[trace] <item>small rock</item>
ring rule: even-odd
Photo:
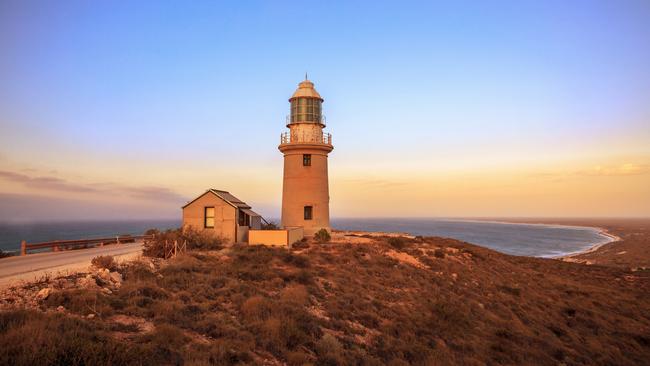
[[[94,277],[90,276],[80,279],[78,283],[80,287],[88,289],[94,289],[98,287],[97,283]]]
[[[108,295],[112,294],[112,291],[110,289],[106,288],[102,288],[102,290],[101,291],[106,294],[110,294]]]
[[[95,316],[95,314],[91,313],[92,314],[88,314],[87,317],[89,319],[93,319]]]
[[[457,280],[458,276],[456,273],[452,273],[451,275],[453,280],[455,280],[453,281]]]
[[[61,312],[65,311],[65,307],[64,307],[61,305],[57,307],[56,310],[56,311]]]
[[[51,293],[52,289],[48,287],[49,288],[44,288],[39,291],[36,296],[36,298],[40,300],[44,300],[48,298]]]
[[[110,280],[115,283],[119,283],[118,284],[122,282],[122,276],[120,273],[116,272],[110,272]]]
[[[98,271],[98,277],[103,280],[107,282],[111,280],[110,271],[107,269],[100,269],[102,270]]]

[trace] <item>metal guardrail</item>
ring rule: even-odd
[[[81,239],[75,240],[61,240],[37,243],[27,243],[24,239],[21,243],[21,256],[27,255],[30,250],[48,249],[49,247],[52,251],[56,251],[87,248],[97,246],[135,242],[137,240],[149,240],[153,239],[154,235],[121,235],[123,236],[118,236],[106,238]]]
[[[281,144],[298,143],[316,143],[321,144],[332,145],[332,137],[330,133],[324,134],[301,134],[293,135],[289,132],[281,133]]]

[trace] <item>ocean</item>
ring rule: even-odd
[[[565,255],[585,250],[595,245],[611,242],[611,238],[600,233],[600,229],[588,227],[511,223],[502,222],[452,219],[433,219],[374,218],[370,219],[331,219],[332,227],[343,230],[386,231],[384,232],[404,232],[413,235],[448,237],[490,248],[503,253],[522,256],[545,257],[552,257]]]
[[[334,229],[394,232],[403,232],[415,235],[448,237],[487,247],[508,254],[525,256],[550,257],[568,254],[587,249],[594,245],[609,242],[610,238],[601,234],[597,228],[529,224],[518,224],[497,222],[450,219],[425,219],[383,218],[353,219],[331,219]],[[180,227],[180,220],[151,220],[147,221],[91,221],[69,222],[17,223],[0,223],[0,250],[14,252],[19,250],[21,239],[32,243],[45,241],[115,236],[125,234],[138,235],[151,228],[156,228],[162,230]]]

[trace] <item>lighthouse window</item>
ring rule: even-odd
[[[312,220],[312,206],[305,206],[304,209],[304,220]]]
[[[205,207],[204,210],[204,227],[207,228],[214,228],[215,208],[213,207]]]
[[[303,166],[311,166],[311,154],[303,154]]]

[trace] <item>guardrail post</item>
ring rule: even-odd
[[[26,242],[27,241],[23,240],[21,242],[21,256],[25,256],[27,253]]]

